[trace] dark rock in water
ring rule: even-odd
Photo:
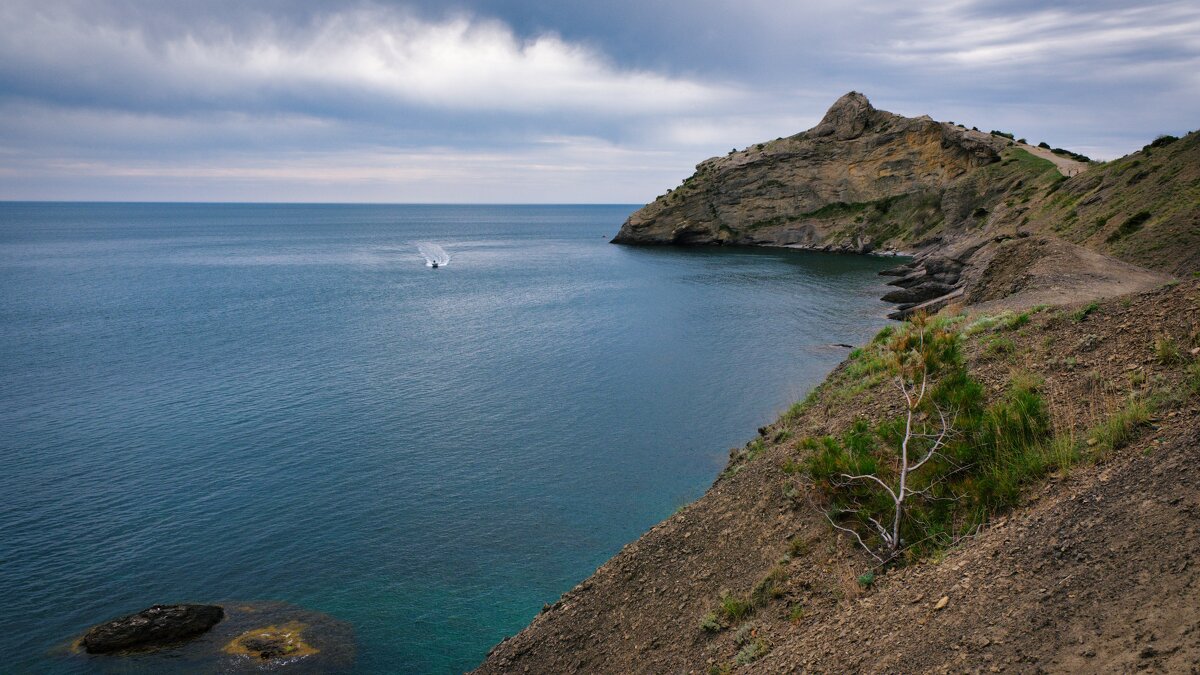
[[[222,607],[214,605],[183,604],[179,605],[156,605],[137,613],[109,621],[94,627],[85,634],[80,642],[87,653],[100,654],[133,649],[158,647],[179,642],[206,632],[223,619],[224,611]]]
[[[884,295],[882,299],[886,302],[901,303],[923,302],[946,294],[955,289],[949,285],[931,281],[910,288],[897,290]]]
[[[878,275],[883,276],[895,276],[900,277],[908,275],[912,273],[917,264],[916,262],[910,262],[895,267],[886,269],[878,272]]]
[[[895,286],[902,288],[909,288],[928,280],[924,270],[920,270],[888,282],[888,285]]]

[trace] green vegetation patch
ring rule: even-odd
[[[1020,168],[1026,169],[1038,174],[1046,171],[1055,169],[1055,165],[1050,161],[1046,159],[1032,154],[1025,150],[1018,148],[1011,148],[1006,153],[1006,159],[1016,162]]]
[[[1016,504],[1022,487],[1056,466],[1059,450],[1047,451],[1052,436],[1049,414],[1037,379],[1015,375],[1001,399],[986,403],[983,387],[966,372],[961,349],[961,334],[948,324],[919,318],[895,334],[886,349],[893,354],[892,374],[908,380],[908,390],[915,396],[918,385],[910,369],[907,377],[902,372],[918,363],[930,392],[913,406],[911,419],[907,414],[873,424],[860,418],[842,435],[807,439],[809,474],[831,505],[830,518],[834,525],[854,533],[868,550],[883,551],[893,547],[886,541],[889,525],[898,520],[899,540],[894,548],[908,557],[919,557],[945,546],[977,528],[991,516]],[[904,465],[907,494],[899,508],[896,501],[897,487]],[[895,519],[898,507],[904,517]]]
[[[1141,229],[1146,222],[1153,216],[1149,211],[1140,211],[1125,220],[1106,240],[1109,243],[1113,243]]]
[[[746,665],[754,662],[762,658],[771,650],[771,645],[762,638],[756,638],[740,650],[735,657],[736,664],[741,665]]]

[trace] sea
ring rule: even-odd
[[[895,260],[779,249],[634,247],[608,243],[635,205],[497,206],[6,202],[0,204],[0,656],[4,673],[91,673],[96,661],[62,656],[65,648],[90,625],[158,603],[282,601],[329,615],[353,627],[356,673],[458,673],[476,666],[488,651],[654,524],[704,494],[730,453],[812,388],[856,345],[887,324],[880,271]],[[432,268],[427,253],[441,249],[443,265]]]

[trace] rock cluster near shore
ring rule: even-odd
[[[60,656],[72,659],[87,659],[93,668],[127,668],[141,672],[256,672],[286,667],[288,671],[317,673],[348,672],[353,668],[355,651],[354,637],[350,626],[327,615],[281,602],[231,602],[218,605],[192,604],[158,605],[93,626]]]

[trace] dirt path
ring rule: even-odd
[[[1171,276],[1142,268],[1053,237],[1030,236],[985,246],[972,260],[972,267],[966,274],[966,299],[974,311],[994,312],[1006,309],[1024,309],[1037,305],[1064,305],[1147,291],[1170,281]]]
[[[1054,153],[1047,149],[1027,144],[1017,143],[1018,147],[1038,157],[1052,162],[1063,176],[1070,177],[1074,176],[1085,170],[1089,166],[1087,163],[1074,160]]]

